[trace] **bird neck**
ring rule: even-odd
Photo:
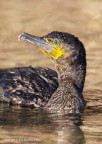
[[[56,67],[58,74],[59,78],[58,76],[59,82],[59,83],[67,78],[71,77],[71,73],[70,70],[71,72],[69,65],[67,64],[59,65],[61,64],[57,65]]]
[[[55,109],[59,111],[60,109],[64,109],[67,113],[68,112],[74,113],[72,112],[79,113],[82,109],[83,111],[84,105],[85,107],[85,102],[82,95],[82,92],[85,80],[86,70],[86,63],[85,59],[82,59],[80,55],[80,60],[78,57],[75,59],[61,59],[57,61],[57,63],[56,68],[58,73],[59,79],[59,86],[55,92],[50,99],[47,105],[47,108],[51,110]]]
[[[56,61],[56,68],[58,73],[59,83],[59,84],[63,82],[64,83],[66,83],[66,80],[68,84],[70,82],[68,81],[69,79],[73,81],[73,84],[77,86],[80,92],[84,91],[83,90],[85,80],[86,72],[86,60],[85,55],[83,58],[83,55],[72,54],[69,58],[64,59],[60,59]]]

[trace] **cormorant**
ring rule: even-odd
[[[56,31],[52,32],[47,35],[40,37],[31,35],[27,33],[22,33],[19,37],[19,39],[38,45],[43,53],[49,56],[55,64],[57,71],[57,72],[51,69],[47,68],[39,68],[28,67],[14,68],[2,70],[0,70],[0,101],[5,102],[7,102],[11,104],[17,104],[23,106],[38,108],[40,107],[43,108],[47,109],[53,112],[64,111],[68,113],[78,113],[82,112],[85,106],[85,101],[82,94],[83,89],[85,80],[86,72],[86,53],[84,47],[82,43],[78,38],[71,34],[63,32],[59,32]]]

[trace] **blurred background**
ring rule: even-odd
[[[31,34],[42,36],[52,31],[62,31],[71,33],[77,36],[84,44],[86,49],[87,57],[87,63],[88,67],[87,70],[87,74],[86,87],[94,86],[98,88],[102,85],[101,81],[102,77],[102,0],[69,0],[65,1],[59,0],[48,0],[50,1],[42,0],[38,1],[34,0],[9,0],[11,1],[5,0],[0,0],[0,67],[3,68],[21,66],[30,66],[28,65],[37,66],[48,66],[54,68],[53,64],[48,57],[43,54],[34,46],[27,43],[18,41],[18,35],[23,32],[27,32]]]
[[[67,1],[61,0],[4,0],[0,0],[0,68],[5,68],[23,66],[28,66],[30,65],[35,67],[36,66],[49,67],[54,69],[55,68],[53,64],[48,57],[41,52],[33,45],[22,41],[18,41],[18,36],[23,32],[27,32],[34,35],[42,36],[51,32],[52,31],[61,31],[71,33],[78,37],[83,43],[86,49],[87,57],[87,74],[85,86],[84,91],[86,99],[91,97],[90,104],[92,107],[94,104],[99,112],[100,107],[97,106],[102,106],[102,48],[102,0],[65,0]],[[102,114],[94,113],[93,116],[84,116],[84,126],[82,126],[82,131],[83,129],[86,139],[87,143],[94,144],[101,143],[102,129]],[[29,133],[28,126],[25,132]],[[23,132],[20,133],[24,133],[25,129],[21,131]],[[1,132],[4,133],[4,131]],[[11,133],[12,129],[10,132]]]

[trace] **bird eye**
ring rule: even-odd
[[[56,45],[58,45],[59,44],[59,40],[57,39],[56,39],[52,42]]]

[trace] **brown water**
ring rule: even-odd
[[[48,114],[42,111],[36,111],[28,109],[10,108],[7,106],[0,106],[0,143],[13,144],[17,143],[21,144],[25,143],[44,144],[93,144],[102,144],[102,0],[68,0],[64,1],[60,0],[38,0],[40,1],[32,0],[0,0],[0,67],[3,68],[7,67],[24,66],[32,65],[33,66],[47,66],[54,69],[54,66],[47,56],[43,55],[35,46],[22,42],[18,42],[17,38],[20,33],[24,31],[33,34],[41,36],[55,30],[68,32],[78,36],[85,46],[87,54],[87,73],[86,82],[84,90],[84,96],[87,101],[87,106],[85,111],[81,118],[74,116],[56,116]]]

